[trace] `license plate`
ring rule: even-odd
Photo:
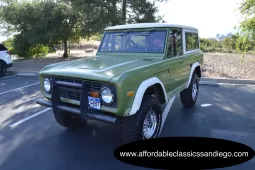
[[[94,109],[100,110],[100,98],[96,98],[88,96],[88,98],[89,106]]]

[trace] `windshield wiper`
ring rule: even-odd
[[[128,34],[132,29],[128,29],[128,30],[122,32],[118,34],[115,34],[115,36],[123,36]]]
[[[149,29],[145,31],[138,34],[135,34],[135,36],[146,36],[153,32],[154,30],[155,32],[155,28],[150,28],[152,29]]]

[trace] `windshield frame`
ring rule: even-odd
[[[151,27],[153,28],[143,28],[139,29],[135,28],[130,30],[131,29],[123,29],[109,30],[105,31],[103,35],[99,46],[98,49],[97,53],[102,54],[100,53],[113,54],[133,54],[156,55],[161,55],[159,56],[165,55],[165,54],[167,50],[168,39],[169,29],[168,27],[161,28],[157,28]],[[149,30],[151,31],[153,29],[152,33],[153,32],[159,31],[161,32],[165,32],[165,37],[164,41],[163,50],[159,52],[149,52],[145,51],[145,52],[140,51],[142,52],[122,51],[101,51],[102,46],[108,33],[117,33],[121,34],[123,32],[128,32],[126,33],[132,32],[132,33],[136,32],[141,33],[145,32]]]

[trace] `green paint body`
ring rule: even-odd
[[[39,72],[40,86],[41,91],[44,97],[49,99],[52,97],[44,91],[43,84],[43,79],[45,76],[73,78],[73,79],[88,80],[107,84],[111,84],[116,87],[117,97],[117,105],[115,108],[104,106],[103,105],[100,110],[112,113],[120,117],[126,116],[132,107],[136,93],[141,83],[149,78],[156,77],[163,83],[168,99],[169,99],[176,95],[186,88],[189,78],[191,70],[191,65],[196,62],[203,63],[203,54],[200,50],[189,54],[184,54],[189,57],[184,59],[184,55],[172,58],[168,58],[167,54],[169,30],[172,28],[158,28],[155,30],[167,30],[166,40],[164,53],[133,53],[99,52],[96,53],[95,57],[75,60],[48,65],[46,66]],[[80,105],[79,101],[63,98],[62,101],[73,104]],[[135,93],[133,97],[126,96],[129,91],[134,91]]]

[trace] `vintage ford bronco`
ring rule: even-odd
[[[198,30],[192,27],[176,25],[164,23],[139,23],[108,27],[105,31],[99,47],[95,56],[87,59],[80,59],[49,65],[45,67],[40,71],[39,75],[41,91],[45,99],[37,99],[36,102],[44,106],[52,107],[54,116],[57,122],[62,126],[68,128],[81,127],[82,124],[91,119],[114,124],[121,123],[124,141],[129,142],[158,137],[170,108],[176,95],[180,94],[180,98],[184,107],[191,107],[195,104],[198,97],[199,89],[199,81],[201,77],[201,69],[203,61],[203,54],[200,48]]]

